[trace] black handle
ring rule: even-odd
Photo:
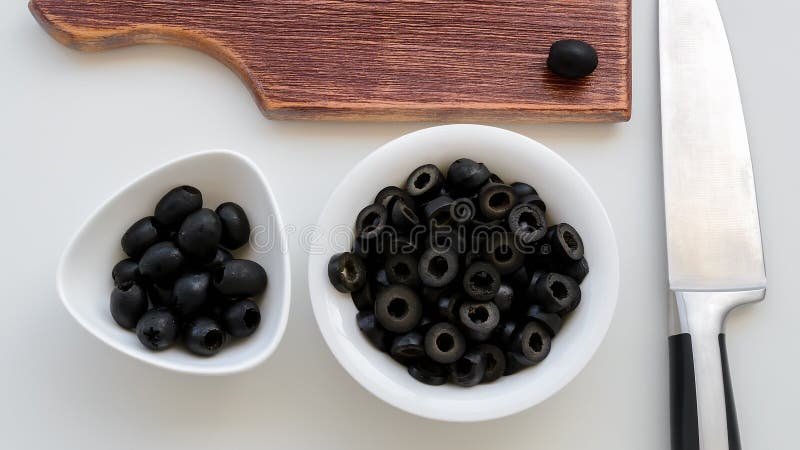
[[[718,334],[718,342],[720,354],[720,363],[725,400],[725,411],[727,426],[727,449],[717,448],[701,448],[700,444],[701,440],[698,411],[698,397],[695,364],[691,334],[685,333],[669,337],[670,373],[671,434],[672,450],[741,450],[738,426],[728,364],[725,338],[724,334]],[[702,376],[713,377],[713,373],[703,373]]]

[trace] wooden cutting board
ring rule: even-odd
[[[631,0],[263,0],[31,0],[30,9],[41,25],[59,42],[80,50],[99,50],[146,43],[175,44],[204,51],[231,67],[248,85],[265,116],[276,119],[486,121],[622,121],[630,119],[631,97]],[[567,38],[586,40],[597,49],[600,63],[594,74],[580,81],[564,80],[550,73],[545,65],[551,43]]]

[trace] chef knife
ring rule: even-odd
[[[735,71],[723,22],[715,0],[660,0],[660,43],[662,134],[669,283],[672,292],[669,346],[672,444],[672,450],[737,450],[741,448],[727,360],[724,327],[726,317],[733,308],[743,304],[763,300],[767,288],[754,183],[748,140]]]

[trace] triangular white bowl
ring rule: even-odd
[[[446,421],[467,422],[493,419],[516,413],[539,403],[558,392],[584,368],[602,341],[611,322],[617,301],[619,278],[619,260],[615,235],[605,209],[585,179],[564,159],[543,145],[519,134],[497,128],[477,125],[446,125],[422,130],[401,137],[381,147],[356,165],[333,192],[318,221],[322,247],[309,257],[309,287],[314,313],[323,337],[337,359],[353,378],[378,397],[402,410],[424,417]],[[409,173],[422,164],[433,163],[445,170],[452,161],[462,157],[481,161],[507,181],[524,181],[533,185],[548,204],[547,215],[551,223],[567,222],[575,226],[582,235],[591,272],[582,285],[583,301],[554,339],[552,350],[547,359],[538,365],[492,383],[466,389],[452,385],[428,386],[411,378],[404,367],[370,345],[356,326],[356,310],[349,295],[340,293],[329,284],[326,268],[332,254],[348,249],[352,238],[352,225],[358,212],[373,200],[376,193],[386,185],[403,186]]]
[[[216,150],[193,154],[170,162],[144,175],[121,190],[107,201],[87,220],[68,245],[60,261],[57,273],[57,287],[64,306],[78,322],[92,334],[115,349],[150,364],[181,372],[211,375],[228,374],[246,370],[262,362],[272,354],[280,342],[286,327],[290,306],[290,264],[278,205],[264,176],[251,160],[235,152]],[[262,322],[256,333],[247,339],[230,341],[220,353],[209,358],[192,355],[178,345],[161,352],[153,352],[143,347],[133,332],[120,328],[113,320],[109,311],[109,296],[113,286],[110,276],[113,265],[125,257],[120,247],[120,238],[129,225],[139,218],[150,215],[160,197],[171,188],[185,184],[192,185],[202,190],[205,207],[213,208],[225,201],[233,201],[245,208],[253,228],[251,244],[234,252],[235,257],[253,260],[265,267],[269,277],[268,289],[259,300],[262,311]]]

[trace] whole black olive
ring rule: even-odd
[[[202,194],[197,188],[190,186],[180,186],[171,190],[161,198],[156,206],[154,214],[156,221],[161,225],[169,229],[177,230],[183,221],[189,214],[202,208],[203,201]]]
[[[181,251],[174,243],[168,241],[158,243],[150,247],[142,256],[139,262],[139,270],[142,275],[152,280],[163,280],[171,277],[177,274],[184,264],[184,256]]]
[[[189,215],[183,222],[177,236],[177,243],[182,252],[188,257],[196,261],[205,262],[209,262],[213,260],[217,252],[217,246],[219,245],[222,234],[222,225],[220,220],[216,213],[209,209],[201,209]]]
[[[188,273],[183,275],[176,280],[173,289],[170,304],[175,312],[185,316],[197,312],[203,305],[206,301],[210,285],[210,277],[208,273],[202,272],[198,273]]]
[[[131,281],[116,286],[111,295],[110,300],[110,309],[113,319],[122,327],[128,329],[135,328],[138,321],[147,310],[148,306],[148,299],[145,290],[135,283]]]
[[[598,56],[596,50],[589,44],[583,41],[570,39],[556,41],[551,47],[547,63],[550,70],[563,77],[571,79],[578,79],[589,75],[598,67]]]
[[[138,264],[134,259],[126,259],[117,263],[112,270],[112,278],[115,284],[118,285],[129,282],[139,281],[141,277]]]
[[[160,234],[155,225],[153,217],[145,217],[132,224],[124,234],[121,239],[121,245],[124,252],[132,258],[139,258],[150,247],[160,240]]]
[[[216,290],[222,294],[229,297],[253,297],[259,295],[265,291],[268,283],[268,278],[264,268],[257,263],[247,260],[234,259],[227,262],[213,272],[213,284]]]
[[[222,245],[229,249],[234,250],[239,248],[246,244],[249,240],[251,228],[248,217],[242,207],[235,203],[227,202],[217,207],[216,212],[222,224],[222,233],[220,241]]]

